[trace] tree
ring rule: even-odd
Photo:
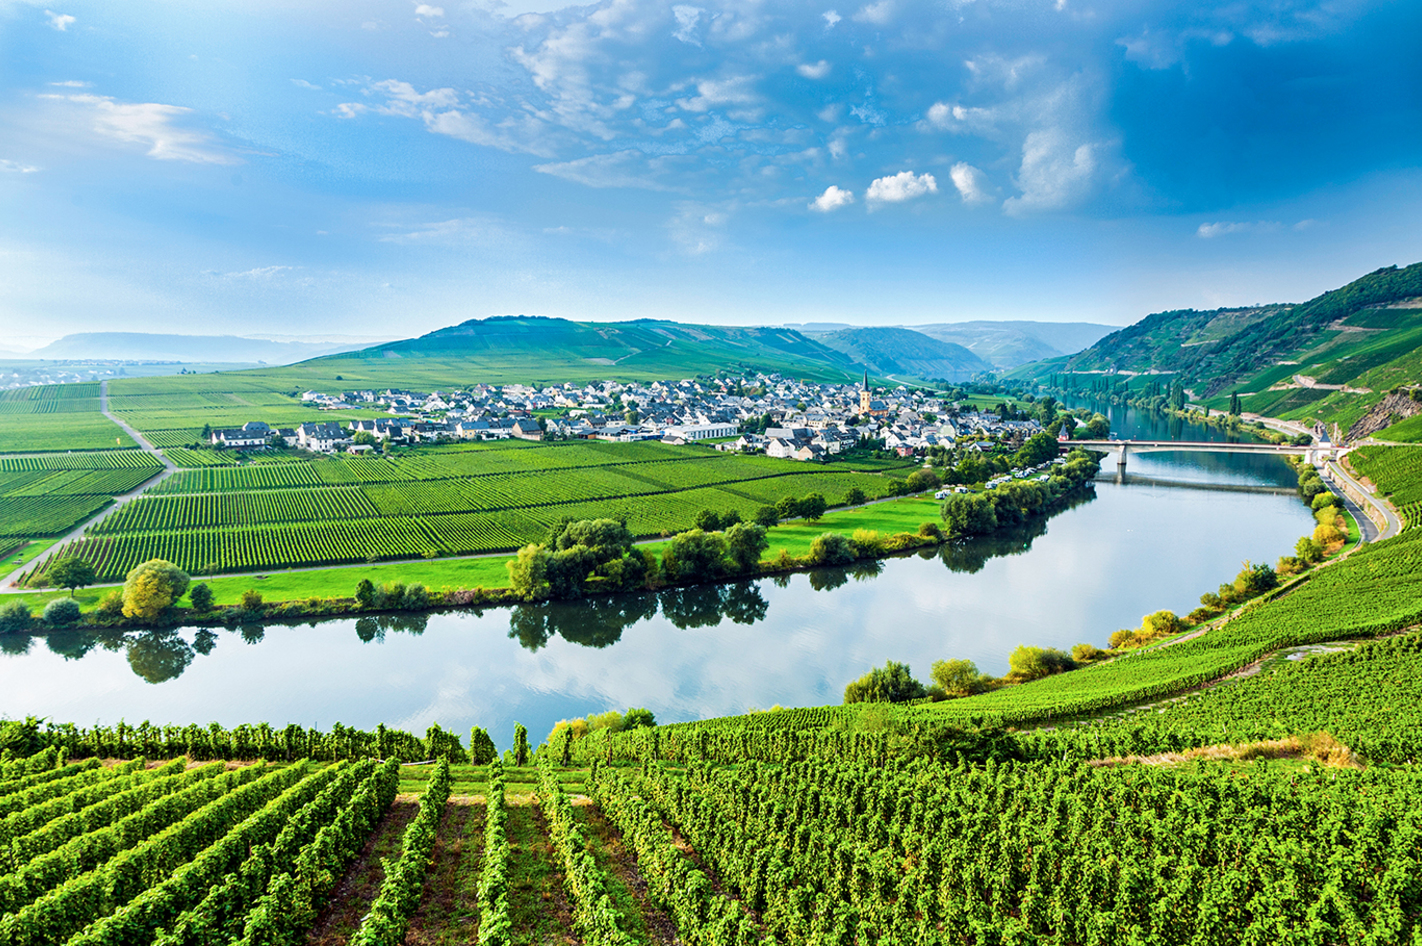
[[[550,554],[545,546],[537,544],[529,544],[520,549],[514,561],[508,562],[506,566],[510,576],[510,588],[524,601],[541,600],[548,597],[550,589],[548,577]]]
[[[355,433],[352,438],[353,443],[357,445],[374,446],[377,444],[377,439],[371,432],[362,430]]]
[[[842,565],[852,563],[858,556],[853,542],[841,533],[831,532],[816,537],[811,544],[808,557],[811,563],[818,565]]]
[[[876,668],[846,686],[843,700],[846,704],[864,702],[903,702],[927,696],[924,686],[913,677],[909,665],[890,660],[881,668]]]
[[[774,506],[765,505],[760,507],[754,515],[753,520],[756,524],[768,529],[778,525],[780,520],[780,515]]]
[[[977,493],[955,493],[945,498],[941,508],[941,514],[951,534],[958,535],[983,535],[994,531],[999,525],[994,505],[985,495]]]
[[[926,469],[919,469],[907,477],[906,483],[911,493],[917,493],[936,488],[941,484],[941,480],[933,471]]]
[[[981,692],[986,688],[986,678],[978,669],[973,661],[965,659],[936,660],[931,666],[931,676],[935,683],[947,694],[953,696],[965,696]]]
[[[622,718],[622,729],[627,730],[638,728],[649,728],[656,726],[654,715],[651,711],[644,708],[629,708]]]
[[[125,617],[152,620],[156,618],[186,592],[190,579],[188,574],[169,562],[157,558],[138,565],[127,574],[123,592],[123,605],[122,612]]]
[[[44,607],[43,618],[46,624],[53,626],[66,626],[77,622],[82,616],[82,611],[77,602],[72,599],[59,598],[51,601]]]
[[[775,508],[778,515],[781,520],[792,518],[796,517],[800,515],[800,501],[794,497],[786,496],[777,503]]]
[[[204,583],[196,583],[189,591],[189,599],[194,611],[205,612],[212,610],[214,596],[209,586]]]
[[[1266,563],[1255,565],[1246,561],[1234,582],[1234,589],[1239,600],[1247,600],[1264,593],[1278,586],[1278,579],[1273,567]],[[1318,540],[1318,530],[1315,530],[1314,540]]]
[[[1053,674],[1075,669],[1076,665],[1070,655],[1058,649],[1019,645],[1009,656],[1009,666],[1012,673],[1024,679],[1035,679]]]
[[[527,764],[529,757],[528,731],[524,725],[516,722],[514,737],[514,760],[516,766],[523,766]]]
[[[727,558],[727,544],[725,536],[720,533],[708,533],[698,528],[677,534],[667,545],[663,553],[663,570],[669,579],[717,578],[724,574]]]
[[[368,579],[362,579],[358,584],[356,588],[355,595],[357,602],[362,608],[370,608],[373,603],[375,595],[375,588],[372,582]]]
[[[497,750],[491,738],[484,728],[476,726],[471,728],[470,745],[470,753],[471,763],[475,765],[487,765],[497,757]]]
[[[716,532],[721,530],[721,520],[717,513],[709,509],[703,509],[697,516],[695,522],[695,527],[706,532]]]
[[[1229,414],[1237,417],[1242,414],[1242,403],[1238,392],[1231,392],[1228,411]]]
[[[725,530],[726,554],[734,570],[743,573],[757,570],[762,556],[769,546],[767,531],[764,527],[754,524],[738,523]]]
[[[13,601],[0,607],[0,632],[15,632],[22,631],[28,628],[32,620],[32,615],[28,606],[21,601]]]
[[[1296,556],[1304,562],[1311,564],[1321,561],[1324,555],[1324,548],[1310,536],[1303,536],[1298,541],[1295,548]]]
[[[97,576],[93,565],[84,560],[70,557],[59,561],[50,566],[47,577],[54,586],[70,589],[73,598],[75,589],[93,584]]]
[[[854,506],[863,504],[866,500],[865,494],[861,488],[854,486],[845,494],[845,504],[849,506]]]
[[[1015,459],[1016,463],[1021,466],[1034,466],[1048,461],[1056,457],[1059,449],[1057,442],[1053,436],[1044,430],[1032,435],[1017,452]]]
[[[814,522],[821,518],[828,508],[827,500],[821,493],[811,492],[799,504],[799,514],[808,521]]]
[[[242,609],[248,611],[259,611],[263,606],[263,597],[260,592],[254,589],[248,589],[241,593],[239,600]]]

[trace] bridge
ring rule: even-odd
[[[1107,453],[1116,453],[1118,469],[1124,470],[1128,454],[1140,454],[1158,452],[1196,452],[1250,454],[1272,456],[1302,455],[1310,464],[1317,466],[1334,455],[1334,446],[1329,443],[1317,443],[1306,446],[1281,445],[1264,443],[1237,443],[1202,441],[1094,440],[1060,441],[1063,452],[1080,448]]]

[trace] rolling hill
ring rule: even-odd
[[[962,381],[982,372],[991,371],[994,367],[961,345],[937,339],[923,333],[903,328],[848,328],[815,336],[818,342],[847,356],[877,374],[898,380],[908,378]]]
[[[1075,353],[1091,345],[1115,330],[1113,326],[1085,322],[1059,323],[1015,320],[1011,321],[977,321],[913,326],[917,331],[939,340],[963,346],[998,369],[1010,369],[1032,361]]]
[[[1216,408],[1225,407],[1232,392],[1241,394],[1245,410],[1295,419],[1336,423],[1346,430],[1393,389],[1422,381],[1422,262],[1405,267],[1385,267],[1303,303],[1209,310],[1178,310],[1153,314],[1074,355],[1045,360],[1018,370],[1016,377],[1040,377],[1055,373],[1160,373],[1178,375],[1193,391],[1196,399]]]

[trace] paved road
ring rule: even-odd
[[[116,424],[135,441],[142,450],[154,456],[163,465],[163,469],[156,477],[146,481],[130,492],[114,497],[114,503],[76,527],[36,558],[0,579],[0,593],[16,593],[24,590],[16,584],[22,574],[28,573],[55,556],[70,542],[80,537],[87,529],[111,515],[123,505],[142,494],[148,489],[172,475],[178,468],[142,435],[108,409],[107,381],[102,381],[100,393],[100,409],[104,416]]]
[[[1364,541],[1380,541],[1396,535],[1402,530],[1403,525],[1400,518],[1390,504],[1373,496],[1371,491],[1345,470],[1339,462],[1330,461],[1325,464],[1327,478],[1348,484],[1360,495],[1364,497],[1370,506],[1382,519],[1385,525],[1381,532]],[[1350,506],[1350,510],[1359,521],[1361,529],[1367,525],[1377,529],[1375,518],[1364,515],[1353,503],[1350,497],[1339,490]]]

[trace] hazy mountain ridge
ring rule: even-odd
[[[887,326],[913,332],[965,348],[997,370],[1008,370],[1036,361],[1078,352],[1116,330],[1115,326],[1083,322],[1060,323],[1023,320],[1000,321],[977,320],[966,322]],[[873,327],[838,323],[792,323],[785,327],[798,330],[812,338],[821,338],[827,334]]]
[[[923,333],[903,328],[853,328],[817,335],[815,339],[827,346],[841,352],[867,367],[870,372],[887,377],[909,376],[913,378],[961,381],[993,369],[992,365],[961,345],[942,341]]]

